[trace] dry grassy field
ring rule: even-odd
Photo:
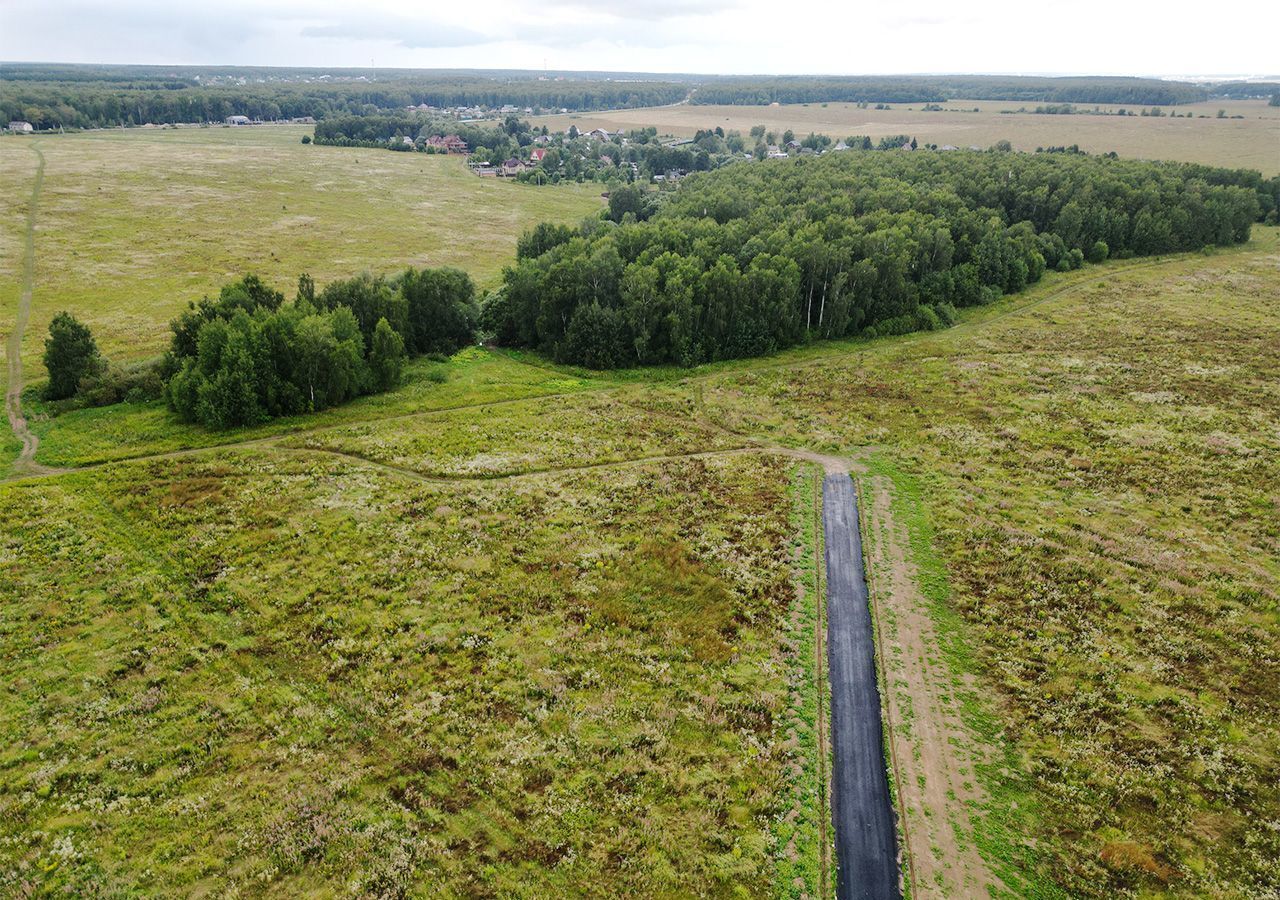
[[[22,359],[29,376],[39,373],[39,351],[50,317],[60,309],[70,310],[90,325],[106,355],[130,359],[156,353],[166,344],[168,319],[191,301],[252,270],[290,295],[299,273],[309,271],[319,283],[368,269],[386,272],[406,266],[459,265],[485,286],[513,256],[517,235],[540,220],[575,222],[600,206],[598,185],[567,185],[546,189],[473,177],[460,158],[302,145],[306,127],[216,128],[120,130],[0,141],[0,185],[12,202],[0,234],[0,293],[7,333],[20,281],[22,226],[36,159],[29,146],[36,142],[48,160],[36,231],[36,291]]]
[[[480,348],[413,368],[401,389],[316,416],[223,435],[176,423],[157,403],[72,412],[42,424],[41,461],[82,470],[0,485],[0,675],[11,688],[0,714],[0,815],[17,830],[0,848],[0,889],[295,896],[327,891],[529,896],[590,894],[603,883],[641,895],[812,895],[822,876],[815,718],[812,479],[777,447],[806,448],[847,458],[862,489],[872,590],[888,694],[886,715],[913,897],[1056,896],[1263,896],[1279,882],[1277,539],[1280,534],[1276,229],[1261,228],[1244,248],[1053,273],[1032,290],[968,312],[952,330],[812,346],[767,359],[600,377]]]
[[[1081,115],[1065,116],[1000,113],[1035,104],[994,101],[955,101],[944,105],[944,112],[923,111],[922,104],[895,105],[889,110],[861,109],[849,103],[811,104],[762,107],[682,105],[541,118],[535,121],[560,131],[575,123],[580,129],[657,127],[659,132],[689,137],[699,129],[720,127],[746,132],[759,123],[779,132],[792,128],[799,136],[814,131],[838,139],[853,135],[867,135],[873,138],[910,133],[923,143],[986,147],[1006,138],[1018,149],[1077,144],[1090,153],[1114,151],[1126,158],[1169,159],[1233,167],[1255,168],[1267,175],[1280,173],[1280,108],[1268,107],[1265,101],[1212,102],[1165,109],[1209,118],[1183,119]],[[1218,109],[1245,119],[1216,119]],[[961,112],[978,107],[980,112]]]

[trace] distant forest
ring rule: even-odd
[[[1275,221],[1280,179],[1263,180],[1257,172],[1064,154],[851,151],[837,154],[729,167],[687,179],[655,209],[632,203],[619,224],[592,222],[580,232],[543,224],[520,240],[518,264],[506,270],[504,287],[486,303],[481,326],[504,344],[536,348],[562,362],[600,368],[672,363],[686,365],[769,353],[813,339],[896,334],[949,326],[958,308],[984,303],[1037,281],[1047,269],[1067,270],[1109,258],[1159,254],[1243,242],[1255,220]]]
[[[37,130],[221,121],[232,114],[263,120],[384,114],[423,104],[438,107],[476,106],[491,110],[508,105],[523,109],[583,111],[663,105],[689,99],[694,104],[764,105],[771,103],[846,102],[941,102],[949,99],[1006,100],[1046,103],[1115,103],[1142,106],[1176,105],[1216,97],[1268,97],[1277,86],[1238,82],[1209,86],[1142,78],[1063,78],[992,76],[729,77],[616,73],[542,73],[523,71],[304,69],[218,67],[111,66],[13,63],[0,65],[0,121],[30,121]]]
[[[691,102],[701,104],[766,105],[775,102],[785,104],[823,102],[940,102],[956,99],[1125,104],[1140,105],[1174,105],[1207,100],[1211,93],[1201,85],[1152,79],[1116,77],[935,76],[903,77],[856,76],[823,78],[777,77],[762,79],[732,79],[699,87]]]
[[[165,69],[156,67],[85,67],[0,64],[0,119],[30,121],[36,129],[104,127],[219,121],[236,114],[263,121],[309,117],[320,119],[343,115],[372,115],[424,104],[436,107],[476,106],[491,110],[505,105],[551,111],[563,108],[577,111],[662,105],[685,99],[689,86],[665,81],[567,77],[562,80],[529,74],[446,74],[428,71],[339,71],[331,74],[318,70]]]

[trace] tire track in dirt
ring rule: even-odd
[[[893,517],[891,481],[883,475],[860,479],[864,489],[864,543],[883,674],[890,755],[898,788],[899,818],[908,843],[907,872],[913,898],[993,896],[1006,889],[981,856],[973,839],[978,812],[987,800],[977,782],[975,739],[962,722],[955,688],[939,649],[939,637],[919,583],[919,574],[911,560],[907,528]]]
[[[39,158],[28,206],[26,219],[23,282],[14,325],[9,335],[6,348],[7,371],[6,410],[10,427],[22,448],[13,465],[15,472],[38,474],[47,471],[33,461],[40,439],[30,430],[22,408],[23,375],[21,349],[26,327],[29,319],[34,287],[35,257],[35,227],[38,203],[44,176],[45,158],[39,147],[33,144],[31,148]]]

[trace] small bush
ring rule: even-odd
[[[914,330],[925,331],[939,330],[942,326],[940,318],[932,307],[923,305],[918,308],[915,315]]]
[[[159,399],[164,396],[164,383],[161,372],[162,360],[157,359],[125,366],[109,364],[101,366],[99,370],[81,379],[76,396],[87,406],[96,407],[116,404],[121,402],[138,403]]]

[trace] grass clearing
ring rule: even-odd
[[[821,530],[818,525],[821,472],[813,465],[796,465],[790,476],[792,555],[795,577],[795,594],[787,630],[788,655],[793,661],[789,679],[786,746],[789,752],[787,787],[788,808],[774,826],[779,849],[772,896],[795,898],[828,896],[835,881],[833,834],[830,825],[828,774],[830,770],[828,707],[823,661],[825,657],[823,599],[819,559]]]
[[[937,679],[955,698],[976,759],[975,825],[956,827],[1015,896],[1263,896],[1279,882],[1280,701],[1280,230],[1257,228],[1250,246],[1209,255],[1119,264],[1050,277],[1031,291],[970,312],[950,331],[803,347],[769,359],[598,376],[510,353],[470,349],[445,362],[416,361],[401,388],[313,416],[226,434],[176,424],[158,403],[33,417],[43,464],[95,469],[0,485],[0,709],[0,819],[14,825],[0,845],[0,889],[117,893],[584,895],[598,890],[661,895],[807,892],[820,880],[819,716],[811,704],[814,540],[802,520],[812,475],[775,455],[734,453],[611,465],[623,460],[770,443],[855,456],[887,484],[939,645]],[[373,158],[375,152],[285,146],[285,130],[180,130],[86,137],[148,153],[263,153],[323,152]],[[466,476],[465,484],[431,484],[311,445],[431,476]],[[45,139],[51,189],[73,138]],[[126,271],[88,310],[138,281]],[[122,353],[132,330],[100,321]],[[912,705],[900,719],[910,735],[928,710]],[[145,312],[162,332],[168,293]],[[381,153],[369,166],[400,166],[399,154]],[[50,295],[40,269],[35,308]],[[102,173],[132,163],[102,156]],[[497,476],[600,465],[515,479]]]
[[[743,442],[699,424],[662,415],[597,392],[570,397],[522,402],[482,410],[466,409],[386,423],[373,422],[300,435],[283,441],[282,446],[324,450],[345,454],[435,477],[487,478],[580,466],[600,465],[657,456],[676,456],[733,449],[743,446]]]
[[[563,395],[609,387],[609,380],[587,379],[521,363],[504,355],[479,348],[467,348],[442,363],[424,358],[409,363],[403,385],[395,391],[363,397],[354,402],[313,415],[279,419],[251,428],[220,432],[178,422],[161,401],[73,411],[54,416],[29,393],[23,405],[41,442],[37,459],[53,467],[81,466],[157,454],[259,440],[307,429],[335,427],[354,422],[393,420],[428,412],[512,402],[525,398]]]
[[[514,253],[518,234],[540,221],[575,223],[601,206],[600,186],[571,184],[549,189],[472,176],[461,158],[300,144],[309,127],[134,129],[42,137],[37,140],[48,161],[37,231],[37,289],[22,358],[29,379],[43,375],[38,359],[50,317],[66,309],[90,325],[105,355],[123,361],[156,354],[168,345],[168,321],[187,304],[252,270],[291,296],[299,273],[310,272],[319,284],[368,269],[391,272],[408,266],[457,266],[468,271],[482,288],[491,286]],[[34,139],[0,139],[0,184],[17,181],[11,196],[26,198]],[[11,227],[0,230],[0,266],[19,265],[10,261]],[[0,298],[8,303],[8,278]]]

